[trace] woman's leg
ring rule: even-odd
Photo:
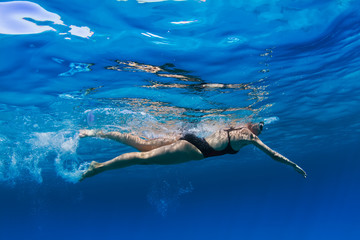
[[[143,152],[149,151],[163,146],[169,145],[177,141],[177,139],[167,139],[163,138],[153,139],[148,139],[146,140],[136,136],[130,134],[117,132],[111,132],[105,133],[101,131],[89,130],[81,130],[79,136],[83,138],[84,137],[99,137],[114,140],[119,142],[130,146],[135,148],[140,151]]]
[[[204,158],[201,152],[195,146],[184,140],[180,140],[170,145],[163,146],[150,151],[144,152],[138,152],[126,153],[119,156],[113,159],[103,163],[92,162],[89,168],[83,175],[80,181],[86,178],[91,177],[95,175],[104,171],[115,169],[122,168],[134,165],[147,165],[156,164],[160,165],[175,164],[186,162],[193,160],[199,160]]]

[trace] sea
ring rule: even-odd
[[[180,0],[35,0],[31,1],[0,1],[0,240],[84,239],[165,240],[201,239],[222,240],[285,240],[360,239],[360,0]],[[262,120],[266,124],[259,137],[264,143],[300,166],[308,173],[306,179],[290,167],[275,161],[255,146],[248,145],[235,155],[226,155],[171,165],[138,165],[106,172],[78,182],[92,161],[103,162],[125,153],[137,151],[132,147],[107,139],[78,137],[81,129],[129,133],[145,139],[173,137],[188,131],[204,138],[217,130]]]

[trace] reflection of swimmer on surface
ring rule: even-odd
[[[132,61],[121,61],[117,60],[116,63],[117,61],[118,66],[112,66],[106,67],[107,70],[124,71],[141,71],[154,74],[160,77],[173,78],[175,78],[183,81],[198,82],[202,82],[202,80],[196,77],[188,75],[186,70],[174,69],[175,70],[168,69],[174,66],[171,64],[166,64],[162,66],[157,66],[148,64],[144,64]]]
[[[81,130],[79,137],[99,137],[114,140],[133,147],[140,151],[123,154],[111,160],[101,163],[93,161],[88,169],[82,176],[81,180],[91,177],[104,171],[132,166],[133,165],[150,165],[154,164],[163,165],[183,163],[193,160],[200,160],[209,157],[218,156],[226,154],[235,154],[243,147],[250,144],[254,145],[275,160],[290,166],[306,178],[306,172],[296,164],[292,162],[285,157],[270,148],[261,141],[257,136],[262,132],[264,122],[255,124],[249,123],[242,127],[236,128],[231,128],[218,131],[206,138],[200,138],[190,133],[184,134],[183,136],[172,139],[160,138],[162,139],[151,139],[145,140],[133,135],[116,132],[111,132],[105,133],[101,131],[89,130]]]

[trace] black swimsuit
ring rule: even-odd
[[[228,143],[225,149],[218,151],[211,147],[207,141],[203,138],[197,137],[195,134],[191,133],[186,133],[182,138],[181,136],[180,140],[185,140],[192,144],[200,150],[204,157],[205,158],[209,157],[218,156],[226,154],[235,154],[239,151],[236,151],[231,147],[230,142],[230,137],[229,132],[232,131],[242,129],[240,128],[237,129],[231,128],[223,131],[227,131],[228,135]]]

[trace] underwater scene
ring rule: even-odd
[[[296,0],[75,0],[39,0],[35,1],[0,1],[0,240],[75,239],[217,239],[222,240],[281,239],[360,239],[360,223],[360,111],[360,0],[300,1]],[[137,142],[151,140],[170,142],[148,151],[129,143],[131,136],[136,136]],[[115,158],[114,167],[92,177],[94,162],[101,164]],[[221,132],[227,149],[225,154],[215,147],[220,138],[211,138],[215,132]],[[185,138],[187,133],[208,146],[206,151],[212,151],[208,158],[202,147]],[[261,127],[261,134],[250,127],[256,124]]]

